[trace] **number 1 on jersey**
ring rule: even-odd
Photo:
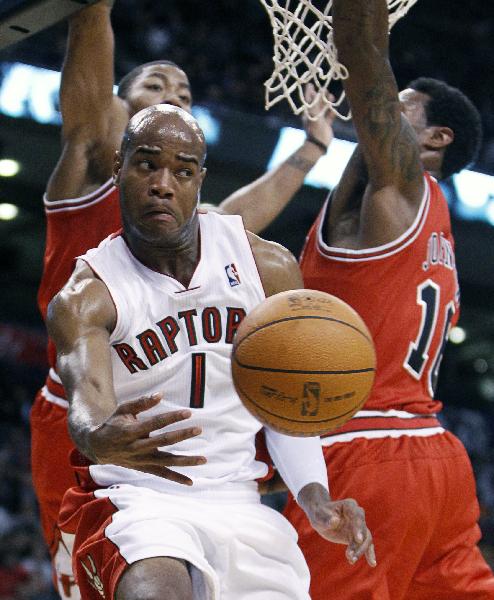
[[[192,360],[191,385],[190,404],[190,408],[203,408],[204,406],[205,385],[206,353],[192,353]]]

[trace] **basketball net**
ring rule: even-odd
[[[272,75],[265,83],[265,105],[266,111],[283,99],[287,100],[294,114],[298,115],[302,113],[311,120],[316,120],[330,107],[343,121],[351,118],[350,112],[344,114],[338,110],[344,99],[344,91],[340,91],[338,96],[331,101],[329,85],[334,81],[346,79],[348,75],[347,69],[338,61],[336,48],[333,41],[332,17],[330,13],[333,0],[329,0],[322,11],[312,4],[311,0],[260,0],[269,16],[273,31],[274,43],[273,63],[274,67]],[[389,29],[408,12],[417,0],[387,0],[389,12]],[[309,101],[304,94],[304,87],[311,82],[315,88],[315,93]]]

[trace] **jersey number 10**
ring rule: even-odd
[[[417,303],[422,309],[422,316],[419,331],[415,341],[410,343],[408,354],[404,364],[405,369],[417,380],[421,379],[424,374],[426,364],[431,353],[431,345],[434,338],[438,339],[437,345],[433,359],[425,374],[429,393],[433,398],[437,384],[440,364],[447,341],[452,319],[456,309],[453,300],[446,305],[442,323],[442,334],[440,338],[435,335],[437,330],[441,325],[438,321],[440,302],[440,287],[429,278],[417,287]]]

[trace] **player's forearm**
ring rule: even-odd
[[[76,400],[71,400],[68,414],[68,426],[71,437],[79,451],[92,461],[96,461],[96,457],[91,442],[91,433],[104,422],[103,414],[95,408]]]
[[[238,214],[242,216],[247,230],[257,234],[264,229],[280,214],[300,188],[307,174],[321,157],[324,153],[323,149],[311,142],[306,141],[303,145],[279,166],[266,173],[257,180],[235,192],[220,204],[220,209],[229,214]]]
[[[66,53],[62,73],[60,96],[63,121],[65,127],[70,126],[72,121],[76,122],[90,115],[91,109],[100,111],[112,101],[114,77],[114,39],[110,16],[111,10],[110,4],[101,2],[77,13],[69,20],[69,32]]]
[[[380,52],[387,54],[388,42],[388,10],[386,0],[334,0],[332,13],[333,17],[334,37],[339,59],[350,69],[360,67],[365,68],[366,59],[372,59],[368,55],[370,47]]]
[[[114,411],[117,405],[113,387],[111,365],[106,349],[102,352],[95,351],[94,344],[76,347],[71,353],[61,354],[57,357],[57,369],[67,394],[67,398],[69,402],[68,423],[70,434],[78,449],[91,460],[96,460],[91,443],[91,435]]]
[[[282,435],[266,427],[266,441],[269,452],[283,480],[294,497],[298,499],[300,492],[308,486],[315,486],[325,489],[328,494],[328,481],[327,472],[319,437],[308,437],[304,438]]]
[[[82,374],[77,377],[78,382],[84,381],[73,386],[70,382],[72,378],[67,381],[66,373],[61,372],[62,380],[66,385],[69,402],[68,421],[69,432],[75,444],[80,451],[91,460],[96,461],[96,456],[92,444],[91,434],[107,420],[109,416],[113,413],[117,406],[113,391],[104,381],[100,382],[89,374],[85,376]]]

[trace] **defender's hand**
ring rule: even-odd
[[[376,566],[375,550],[372,541],[372,536],[366,525],[364,511],[352,498],[338,501],[332,501],[327,491],[320,484],[314,483],[306,486],[299,492],[298,502],[306,513],[314,529],[324,538],[335,543],[347,545],[346,555],[349,563],[354,564],[364,553],[368,563],[372,568]]]
[[[333,124],[337,114],[328,107],[317,120],[313,121],[308,118],[304,115],[302,121],[304,129],[307,135],[317,140],[328,147],[334,138],[333,128]],[[316,92],[313,84],[308,83],[304,91],[305,97],[307,102],[311,102],[315,99]],[[322,99],[318,99],[310,113],[315,115],[324,108],[324,103]],[[330,95],[331,100],[334,100],[334,96]]]
[[[181,429],[150,436],[150,433],[189,418],[192,412],[188,410],[181,410],[158,414],[142,420],[135,418],[138,414],[158,404],[162,397],[159,393],[148,397],[144,397],[121,404],[106,421],[87,434],[87,443],[92,453],[92,457],[98,464],[113,464],[150,473],[186,485],[192,485],[191,479],[168,468],[200,465],[206,463],[206,458],[201,456],[184,456],[158,450],[161,446],[170,446],[201,434],[201,429],[197,427]]]

